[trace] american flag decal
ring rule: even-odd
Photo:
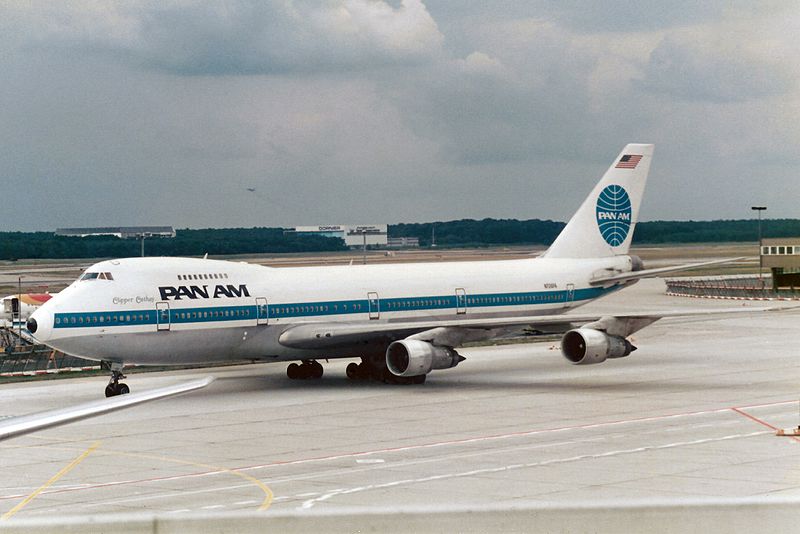
[[[642,158],[642,155],[623,155],[620,159],[615,168],[624,169],[635,169],[637,165]]]

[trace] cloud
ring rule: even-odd
[[[316,72],[371,68],[394,64],[425,62],[438,54],[443,37],[421,0],[403,0],[396,8],[381,0],[344,0],[333,2],[266,0],[241,0],[237,1],[182,2],[178,1],[125,4],[106,2],[49,3],[39,10],[16,9],[5,24],[15,41],[30,46],[64,48],[81,53],[101,53],[143,66],[181,75],[242,75]],[[21,27],[35,29],[31,34],[16,30]]]
[[[702,41],[691,35],[675,34],[665,37],[652,53],[644,71],[644,76],[638,83],[639,87],[649,91],[666,94],[680,99],[723,103],[740,102],[786,93],[795,87],[794,77],[781,63],[764,56],[753,54],[738,42]]]

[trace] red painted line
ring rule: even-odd
[[[740,409],[732,406],[731,410],[755,422],[773,430],[777,432],[780,429],[748,413],[747,413]],[[800,442],[800,438],[793,436],[786,436],[795,441]]]
[[[732,406],[731,410],[741,415],[773,430],[777,431],[778,428],[754,416],[747,413],[742,410]]]
[[[754,409],[796,403],[796,400],[749,405],[741,408],[727,407],[625,419],[578,425],[557,427],[482,436],[404,446],[345,453],[323,456],[280,461],[262,464],[230,468],[226,470],[211,470],[203,472],[111,482],[93,484],[47,491],[42,494],[56,494],[133,484],[174,480],[184,478],[193,478],[221,474],[231,471],[241,471],[254,470],[347,458],[456,445],[564,431],[581,430],[634,423],[659,421],[667,419],[722,413],[733,411],[773,430],[778,429],[761,420],[742,411],[742,408]],[[22,497],[26,495],[0,495],[0,501]]]

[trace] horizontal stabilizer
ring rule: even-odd
[[[590,281],[591,285],[595,286],[654,277],[664,274],[689,270],[709,266],[729,263],[746,259],[743,257],[734,258],[674,266],[629,272],[622,274],[598,277]]]

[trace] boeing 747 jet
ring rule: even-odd
[[[361,359],[346,366],[350,379],[374,378],[397,383],[422,383],[430,371],[454,367],[465,359],[455,350],[465,342],[488,339],[522,328],[565,332],[561,342],[562,355],[573,364],[595,364],[629,355],[636,348],[625,338],[665,315],[623,313],[607,317],[563,315],[570,310],[621,289],[642,278],[716,262],[646,270],[639,258],[628,253],[653,154],[653,144],[629,144],[623,149],[548,250],[539,257],[509,261],[362,265],[285,268],[273,268],[244,263],[190,258],[125,258],[96,263],[77,280],[34,312],[26,325],[37,340],[69,354],[106,362],[112,373],[105,395],[112,396],[130,391],[121,381],[123,364],[176,365],[239,361],[292,361],[287,370],[289,378],[320,378],[324,372],[320,360],[332,358]]]

